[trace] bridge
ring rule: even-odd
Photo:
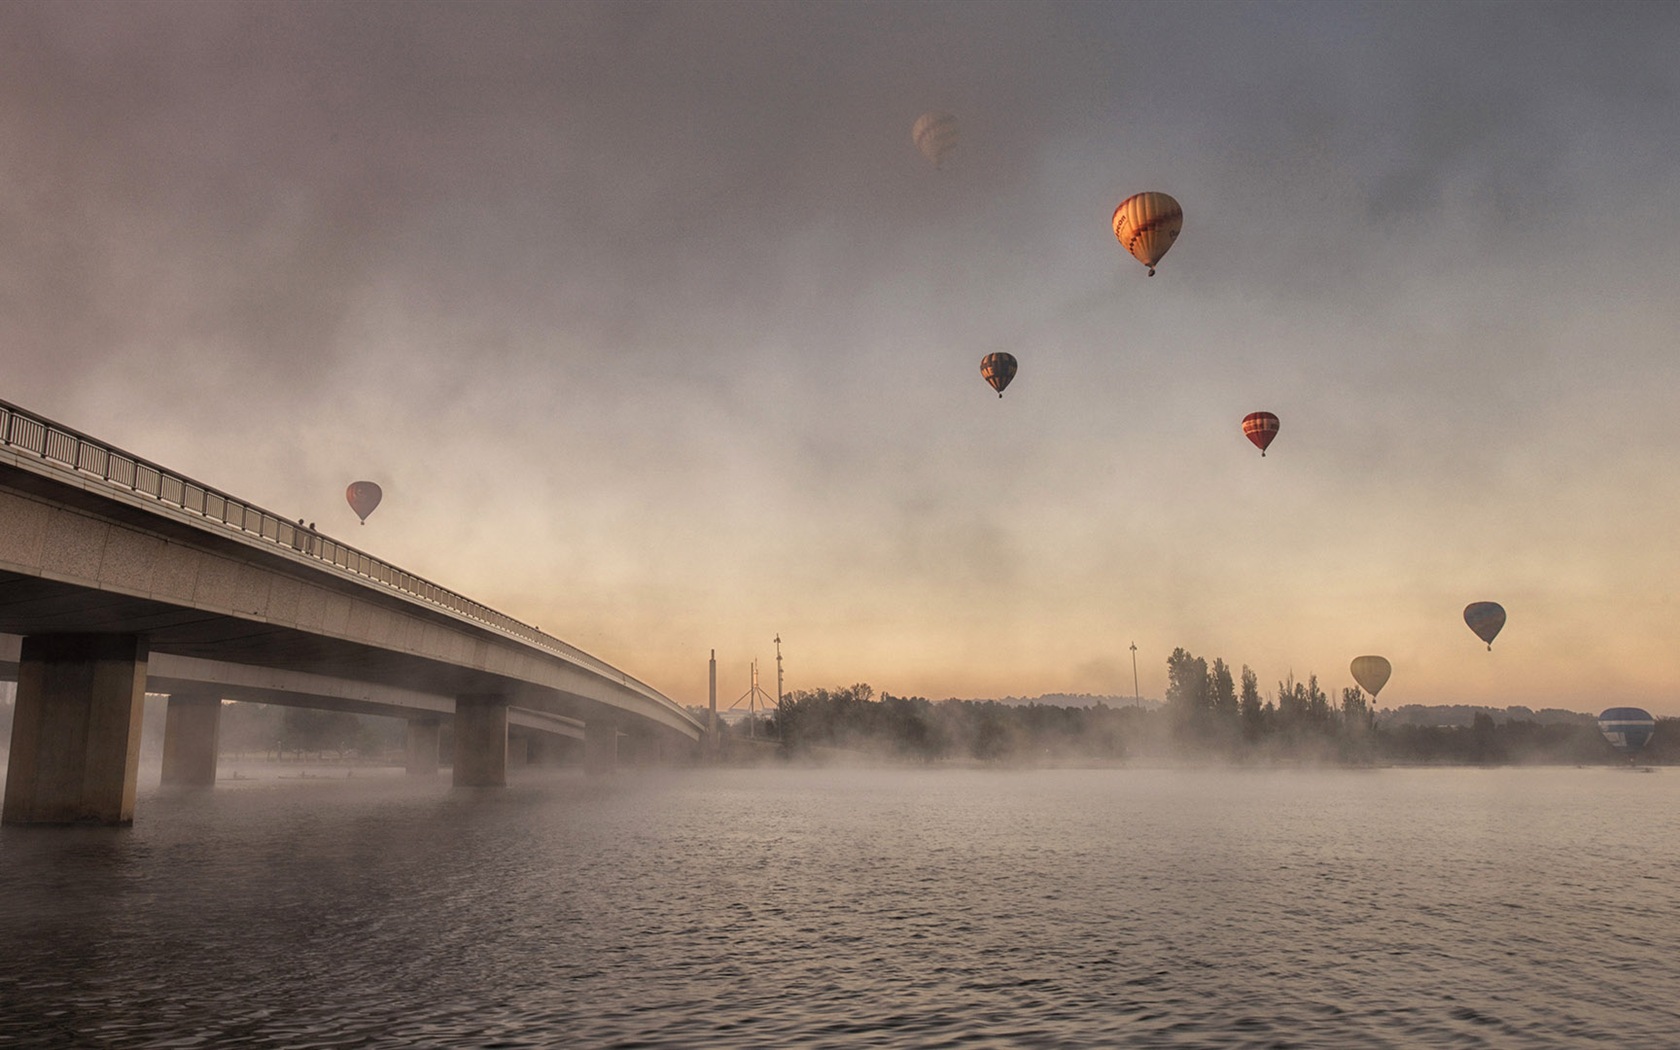
[[[453,784],[464,787],[502,786],[507,780],[510,729],[580,739],[593,768],[611,765],[622,740],[645,753],[687,754],[704,730],[681,706],[648,685],[553,636],[311,528],[0,400],[0,674],[18,681],[3,808],[4,824],[133,822],[142,703],[147,690],[169,693],[164,749],[165,782],[213,783],[221,700],[245,699],[407,718],[408,765],[412,772],[437,771],[440,724],[454,722]]]

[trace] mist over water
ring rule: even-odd
[[[446,777],[223,781],[212,793],[144,789],[133,829],[6,828],[0,836],[0,1044],[22,1047],[675,1046],[1624,1046],[1665,1044],[1680,1027],[1673,999],[1680,875],[1673,854],[1680,777],[1603,769],[860,771],[756,769],[613,775],[523,774],[505,791],[453,791]]]

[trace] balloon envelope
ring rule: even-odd
[[[1279,430],[1279,418],[1271,412],[1253,412],[1244,418],[1242,425],[1244,435],[1261,450],[1262,457]]]
[[[1384,657],[1373,655],[1355,657],[1351,664],[1351,672],[1359,686],[1375,698],[1390,677],[1392,669],[1390,662]]]
[[[1491,651],[1491,643],[1506,623],[1506,613],[1502,606],[1495,602],[1476,602],[1466,606],[1463,615],[1466,623],[1474,633],[1486,643]]]
[[[1018,367],[1016,357],[1003,351],[986,355],[981,362],[981,375],[998,393],[1001,399],[1004,390],[1016,374]]]
[[[347,486],[346,497],[348,503],[364,524],[367,518],[379,504],[382,498],[382,491],[379,485],[370,481],[356,481]]]
[[[1129,197],[1116,208],[1112,220],[1113,231],[1120,244],[1148,268],[1150,276],[1154,275],[1154,267],[1175,242],[1183,226],[1183,212],[1177,201],[1168,194],[1157,192],[1144,192]]]
[[[938,168],[945,156],[953,150],[958,141],[958,130],[956,118],[948,113],[933,111],[923,114],[915,123],[912,130],[913,141],[918,150]]]
[[[1597,724],[1602,734],[1618,752],[1629,755],[1636,753],[1646,745],[1654,733],[1655,721],[1651,715],[1643,709],[1631,707],[1616,707],[1601,712],[1597,719]]]

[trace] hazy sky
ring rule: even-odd
[[[1354,655],[1386,654],[1396,668],[1381,702],[1601,707],[1620,701],[1680,715],[1680,488],[1673,420],[1680,371],[1680,6],[1669,4],[174,4],[61,2],[0,6],[0,396],[325,530],[593,651],[686,703],[705,702],[707,652],[717,649],[723,703],[745,692],[755,656],[774,690],[772,636],[782,635],[789,689],[851,684],[932,697],[1132,692],[1131,642],[1145,695],[1160,695],[1172,647],[1254,668],[1267,692],[1289,672],[1340,690]],[[1185,208],[1184,232],[1153,278],[1114,242],[1108,219],[1118,201],[1142,189],[1170,192]],[[957,114],[963,140],[940,171],[914,150],[910,125],[931,108]],[[1490,654],[1461,622],[1465,603],[1502,601],[1511,620]],[[1010,350],[1021,371],[1001,402],[979,377],[980,357]],[[363,528],[342,500],[354,478],[380,482],[387,498]],[[1240,434],[1241,417],[1262,408],[1283,420],[1265,460]]]

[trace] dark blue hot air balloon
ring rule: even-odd
[[[1616,707],[1604,711],[1598,716],[1597,725],[1604,736],[1617,751],[1631,759],[1648,743],[1654,732],[1656,720],[1643,709],[1632,707]]]

